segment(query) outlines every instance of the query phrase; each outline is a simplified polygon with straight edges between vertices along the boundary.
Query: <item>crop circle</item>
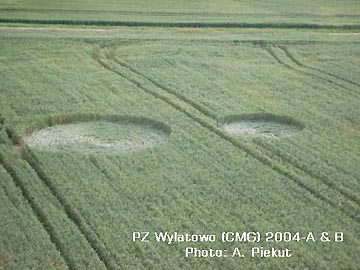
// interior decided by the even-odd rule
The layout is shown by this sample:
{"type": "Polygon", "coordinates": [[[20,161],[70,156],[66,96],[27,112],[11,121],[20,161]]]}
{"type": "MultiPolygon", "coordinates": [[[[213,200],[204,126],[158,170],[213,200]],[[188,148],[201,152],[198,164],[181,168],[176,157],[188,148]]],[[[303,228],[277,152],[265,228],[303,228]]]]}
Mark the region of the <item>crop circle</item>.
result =
{"type": "Polygon", "coordinates": [[[231,116],[227,118],[223,121],[223,129],[229,134],[235,136],[258,137],[270,138],[274,138],[287,137],[295,134],[299,132],[304,128],[302,124],[295,120],[291,118],[283,116],[278,116],[270,114],[249,114],[247,115],[231,116]]]}
{"type": "Polygon", "coordinates": [[[153,147],[162,143],[166,140],[170,133],[170,129],[162,123],[147,119],[129,119],[102,119],[83,121],[79,121],[61,124],[56,124],[36,131],[25,137],[24,142],[31,148],[43,151],[58,152],[66,152],[86,154],[117,154],[138,151],[147,148],[153,147]]]}

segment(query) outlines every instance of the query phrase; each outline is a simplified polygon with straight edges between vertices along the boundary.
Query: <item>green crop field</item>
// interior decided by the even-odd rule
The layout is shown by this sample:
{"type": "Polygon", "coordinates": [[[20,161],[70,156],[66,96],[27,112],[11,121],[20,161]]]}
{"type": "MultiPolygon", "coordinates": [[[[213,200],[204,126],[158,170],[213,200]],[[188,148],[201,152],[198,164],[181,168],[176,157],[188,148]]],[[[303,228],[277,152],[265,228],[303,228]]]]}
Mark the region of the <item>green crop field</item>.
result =
{"type": "Polygon", "coordinates": [[[360,268],[360,1],[229,1],[129,1],[125,0],[51,1],[0,0],[0,270],[57,269],[68,270],[167,269],[313,269],[356,270],[360,268]],[[231,238],[232,233],[249,233],[245,238],[231,238]],[[161,239],[162,232],[179,237],[161,239]],[[187,233],[191,239],[181,239],[187,233]]]}

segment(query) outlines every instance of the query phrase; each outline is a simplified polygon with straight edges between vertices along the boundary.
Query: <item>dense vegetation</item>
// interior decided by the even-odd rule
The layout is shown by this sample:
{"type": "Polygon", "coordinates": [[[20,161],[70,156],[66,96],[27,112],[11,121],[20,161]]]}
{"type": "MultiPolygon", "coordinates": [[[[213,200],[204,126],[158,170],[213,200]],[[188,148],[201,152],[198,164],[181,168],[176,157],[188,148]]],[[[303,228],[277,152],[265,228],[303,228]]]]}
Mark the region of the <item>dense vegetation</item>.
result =
{"type": "Polygon", "coordinates": [[[359,4],[357,0],[338,1],[334,0],[328,1],[295,0],[290,3],[284,0],[270,1],[219,0],[210,2],[206,0],[188,1],[156,0],[149,3],[143,0],[130,1],[126,0],[88,0],[84,1],[78,0],[72,1],[64,0],[58,1],[30,0],[2,0],[0,7],[0,19],[15,20],[40,20],[77,23],[76,21],[93,24],[109,24],[134,25],[143,25],[149,23],[167,25],[171,24],[196,23],[204,25],[221,24],[225,26],[248,24],[258,24],[258,26],[266,27],[278,25],[295,27],[299,25],[305,26],[310,25],[333,25],[337,26],[350,25],[360,26],[359,9],[359,4]]]}
{"type": "MultiPolygon", "coordinates": [[[[3,27],[0,31],[0,217],[0,269],[221,269],[275,269],[358,269],[360,262],[360,171],[360,113],[360,57],[359,36],[353,33],[318,30],[151,28],[89,29],[67,28],[45,29],[41,28],[17,29],[3,27]],[[112,155],[46,151],[27,146],[24,139],[33,131],[47,126],[99,119],[110,119],[137,119],[142,123],[154,123],[170,135],[164,143],[139,151],[112,155]],[[291,248],[294,254],[291,259],[273,258],[185,258],[183,250],[188,246],[203,248],[252,248],[253,243],[177,243],[173,244],[132,242],[132,232],[140,230],[206,234],[227,231],[292,231],[320,233],[342,231],[345,235],[344,243],[260,243],[264,247],[291,248]],[[276,139],[232,136],[224,130],[223,124],[231,120],[244,119],[244,115],[258,116],[262,119],[275,119],[301,127],[301,131],[292,136],[276,139]]],[[[155,1],[148,12],[164,12],[164,17],[157,14],[155,19],[175,21],[194,11],[197,22],[210,17],[206,12],[219,14],[211,18],[220,22],[237,9],[259,23],[283,13],[284,22],[290,22],[294,8],[284,0],[273,6],[273,1],[224,1],[206,5],[205,1],[172,2],[175,15],[168,13],[167,1],[155,1]]],[[[8,1],[2,0],[0,18],[58,18],[73,19],[75,15],[100,19],[116,17],[121,11],[115,1],[88,1],[88,9],[95,12],[72,12],[82,8],[83,1],[58,1],[52,4],[42,1],[8,1]]],[[[341,5],[336,1],[309,1],[297,10],[296,24],[316,16],[321,24],[348,24],[358,23],[356,1],[346,1],[341,5]]],[[[130,16],[152,20],[141,1],[124,1],[130,16]]],[[[238,13],[226,22],[239,21],[238,13]]]]}

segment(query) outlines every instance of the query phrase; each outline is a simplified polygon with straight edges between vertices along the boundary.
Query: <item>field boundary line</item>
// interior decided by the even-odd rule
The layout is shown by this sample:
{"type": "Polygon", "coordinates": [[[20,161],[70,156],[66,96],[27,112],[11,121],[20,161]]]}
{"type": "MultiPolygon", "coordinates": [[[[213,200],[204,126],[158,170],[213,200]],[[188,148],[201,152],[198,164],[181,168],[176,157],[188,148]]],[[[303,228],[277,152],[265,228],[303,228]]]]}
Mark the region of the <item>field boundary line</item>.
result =
{"type": "Polygon", "coordinates": [[[26,187],[21,179],[14,169],[7,162],[3,156],[3,153],[0,152],[0,161],[4,169],[8,173],[12,180],[15,186],[20,190],[23,197],[28,204],[31,208],[37,219],[42,226],[42,227],[46,232],[49,237],[51,242],[64,260],[66,265],[69,270],[76,270],[75,266],[72,261],[68,256],[66,252],[66,248],[62,244],[58,237],[56,230],[53,227],[51,223],[46,216],[46,215],[42,210],[32,198],[31,193],[26,187]]]}
{"type": "MultiPolygon", "coordinates": [[[[121,72],[110,67],[108,63],[104,62],[101,58],[101,51],[96,60],[105,68],[119,75],[125,79],[131,82],[141,89],[145,92],[167,103],[174,108],[179,111],[183,113],[198,123],[203,127],[239,149],[243,151],[257,160],[266,166],[271,168],[280,174],[288,178],[305,190],[310,193],[315,197],[323,201],[331,206],[336,208],[355,221],[359,222],[358,217],[353,213],[346,208],[340,207],[337,204],[318,192],[313,188],[307,185],[295,174],[285,168],[281,163],[275,162],[265,155],[256,150],[252,149],[246,145],[242,144],[237,140],[226,134],[218,128],[213,125],[194,115],[189,112],[185,109],[180,106],[181,105],[176,104],[168,98],[156,92],[157,91],[150,90],[137,81],[129,78],[121,72]]],[[[165,89],[161,89],[167,93],[169,93],[165,89]]]]}
{"type": "Polygon", "coordinates": [[[216,23],[194,22],[163,22],[129,21],[109,21],[73,20],[57,20],[35,19],[0,19],[0,23],[7,23],[36,24],[59,25],[86,25],[109,26],[145,27],[157,27],[180,28],[258,28],[263,29],[267,28],[272,29],[328,29],[351,30],[356,30],[360,29],[360,24],[346,24],[342,25],[297,23],[242,23],[220,22],[216,23]]]}
{"type": "MultiPolygon", "coordinates": [[[[283,40],[279,39],[277,40],[255,39],[232,39],[224,40],[220,39],[204,38],[199,39],[193,38],[182,38],[181,40],[170,38],[153,38],[145,37],[147,38],[129,37],[110,37],[106,38],[88,37],[82,37],[78,38],[70,37],[51,37],[52,42],[57,42],[54,40],[60,40],[64,41],[69,40],[79,42],[91,43],[92,45],[94,41],[105,42],[103,41],[111,42],[115,41],[138,42],[169,42],[179,44],[180,40],[182,43],[197,43],[201,44],[205,43],[212,44],[245,45],[263,46],[270,45],[296,45],[329,44],[348,44],[351,42],[343,41],[317,40],[298,39],[300,40],[283,40]]],[[[57,31],[89,32],[93,31],[98,32],[103,32],[122,31],[117,28],[104,28],[98,27],[92,28],[88,27],[84,28],[78,27],[65,27],[61,26],[57,27],[48,27],[44,25],[34,26],[23,26],[25,25],[17,26],[1,26],[0,22],[0,30],[11,30],[11,32],[32,31],[48,31],[53,32],[57,31]]],[[[0,40],[18,40],[22,41],[24,37],[14,36],[1,36],[0,40]]],[[[26,37],[30,40],[50,40],[48,37],[26,37]]],[[[352,44],[360,45],[360,41],[351,41],[352,44]]]]}
{"type": "Polygon", "coordinates": [[[101,9],[103,10],[80,9],[59,9],[29,8],[3,7],[5,8],[0,8],[0,11],[21,12],[69,12],[92,13],[111,13],[129,15],[137,15],[141,14],[145,15],[168,16],[183,16],[190,15],[213,16],[253,16],[262,17],[266,16],[271,17],[286,17],[290,16],[301,17],[307,16],[333,18],[334,17],[356,17],[359,15],[346,14],[332,15],[314,14],[304,13],[282,14],[256,13],[242,13],[220,12],[180,12],[158,11],[150,11],[115,10],[109,10],[101,9]]]}

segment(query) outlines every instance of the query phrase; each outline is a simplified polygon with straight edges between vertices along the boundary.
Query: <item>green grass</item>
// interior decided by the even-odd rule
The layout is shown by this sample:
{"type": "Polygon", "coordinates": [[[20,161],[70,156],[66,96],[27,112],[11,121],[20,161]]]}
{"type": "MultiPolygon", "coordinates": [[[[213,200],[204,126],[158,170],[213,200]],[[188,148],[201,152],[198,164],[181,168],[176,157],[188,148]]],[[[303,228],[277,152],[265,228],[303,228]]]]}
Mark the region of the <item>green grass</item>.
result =
{"type": "Polygon", "coordinates": [[[96,1],[92,0],[82,1],[28,1],[14,1],[2,0],[0,7],[0,18],[16,20],[54,20],[98,22],[116,22],[171,23],[202,23],[206,24],[215,23],[259,23],[265,26],[269,24],[279,24],[290,25],[305,24],[328,25],[359,25],[359,4],[356,0],[338,1],[293,1],[289,3],[283,0],[273,1],[234,1],[230,0],[222,1],[167,1],[160,0],[152,1],[151,5],[142,0],[134,1],[123,0],[119,1],[109,0],[96,1]]]}
{"type": "MultiPolygon", "coordinates": [[[[0,128],[0,269],[217,269],[284,269],[358,269],[360,246],[360,174],[358,168],[360,160],[360,94],[358,72],[360,61],[359,35],[337,34],[329,30],[271,29],[119,28],[96,29],[72,27],[59,29],[0,29],[0,115],[4,120],[0,128]],[[88,125],[104,119],[114,122],[131,119],[140,124],[118,126],[110,132],[88,126],[87,132],[111,140],[113,132],[126,137],[144,133],[143,124],[152,119],[151,126],[166,132],[169,137],[157,146],[127,153],[91,155],[69,151],[46,151],[28,146],[24,138],[34,131],[44,128],[72,127],[81,120],[88,125]],[[281,243],[180,243],[132,242],[133,231],[161,231],[218,235],[224,231],[296,231],[313,233],[344,231],[344,243],[299,242],[281,243]],[[304,129],[292,136],[276,139],[233,136],[225,132],[222,124],[237,119],[248,119],[249,115],[295,125],[304,129]],[[262,258],[184,258],[185,247],[232,249],[239,246],[248,254],[249,248],[260,245],[265,247],[290,248],[294,256],[288,259],[262,258]]],[[[236,13],[235,5],[243,13],[285,14],[284,19],[294,13],[294,6],[262,1],[213,3],[180,1],[172,4],[173,13],[198,12],[201,17],[206,11],[216,13],[236,13]]],[[[356,2],[347,1],[340,6],[339,1],[312,2],[295,9],[297,14],[357,14],[356,2]]],[[[49,4],[39,1],[1,1],[2,8],[49,9],[49,4]]],[[[118,11],[116,2],[94,2],[88,2],[88,9],[118,11]]],[[[52,5],[54,9],[80,9],[80,2],[60,2],[52,5]]],[[[149,18],[141,2],[126,3],[127,11],[145,12],[144,17],[149,18]]],[[[155,2],[150,11],[168,12],[167,2],[155,2]]],[[[252,16],[255,21],[264,20],[268,17],[252,16]]],[[[8,13],[25,18],[23,14],[12,11],[8,13]]],[[[324,19],[320,24],[333,23],[330,19],[324,19]]],[[[63,19],[67,14],[54,12],[63,19]]],[[[297,23],[307,17],[299,15],[297,23]]]]}

